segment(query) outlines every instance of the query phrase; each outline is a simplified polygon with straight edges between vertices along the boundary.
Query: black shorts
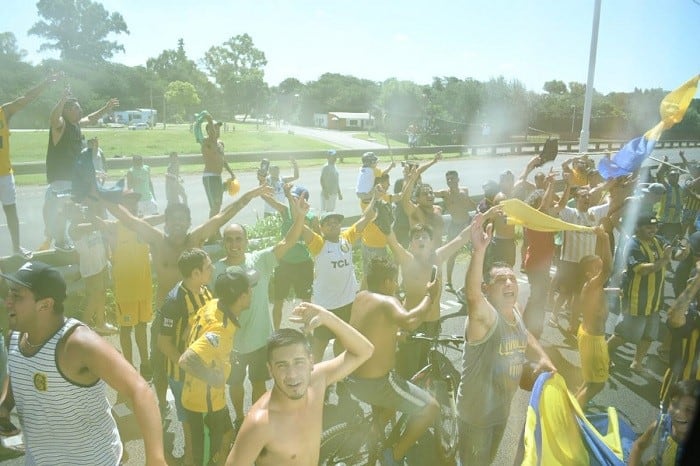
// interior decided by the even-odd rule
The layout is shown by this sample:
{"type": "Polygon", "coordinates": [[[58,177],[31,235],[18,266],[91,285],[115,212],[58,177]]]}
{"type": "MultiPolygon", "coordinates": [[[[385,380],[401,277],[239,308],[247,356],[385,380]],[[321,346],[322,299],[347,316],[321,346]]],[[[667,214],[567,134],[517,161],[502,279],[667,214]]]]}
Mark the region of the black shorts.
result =
{"type": "Polygon", "coordinates": [[[210,208],[214,206],[221,206],[223,198],[223,191],[222,176],[203,176],[202,180],[207,198],[210,208]]]}
{"type": "Polygon", "coordinates": [[[250,381],[255,382],[265,381],[270,379],[269,372],[267,366],[267,345],[249,353],[243,353],[233,352],[231,359],[231,371],[227,383],[230,385],[242,385],[247,374],[250,381]]]}
{"type": "MultiPolygon", "coordinates": [[[[335,334],[328,329],[328,328],[324,326],[320,326],[314,330],[313,337],[318,340],[327,341],[335,338],[335,334]]],[[[351,312],[352,305],[352,301],[351,303],[336,309],[329,309],[329,311],[336,315],[345,322],[349,323],[351,312]]]]}
{"type": "Polygon", "coordinates": [[[274,297],[276,301],[284,301],[289,295],[290,288],[293,288],[296,297],[303,300],[310,300],[312,293],[312,287],[314,275],[314,262],[310,260],[305,262],[293,264],[281,262],[275,270],[274,277],[274,297]]]}

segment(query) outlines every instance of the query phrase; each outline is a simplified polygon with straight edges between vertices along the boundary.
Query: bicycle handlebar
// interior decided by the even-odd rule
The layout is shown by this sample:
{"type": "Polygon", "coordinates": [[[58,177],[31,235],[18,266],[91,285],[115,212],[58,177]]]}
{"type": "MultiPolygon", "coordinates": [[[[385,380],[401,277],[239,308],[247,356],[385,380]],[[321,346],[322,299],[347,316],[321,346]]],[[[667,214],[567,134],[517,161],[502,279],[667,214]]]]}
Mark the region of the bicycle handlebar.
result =
{"type": "Polygon", "coordinates": [[[407,340],[421,341],[441,344],[445,345],[450,344],[457,346],[464,344],[465,340],[464,336],[458,335],[439,335],[432,337],[427,335],[423,333],[413,334],[408,336],[407,340]]]}

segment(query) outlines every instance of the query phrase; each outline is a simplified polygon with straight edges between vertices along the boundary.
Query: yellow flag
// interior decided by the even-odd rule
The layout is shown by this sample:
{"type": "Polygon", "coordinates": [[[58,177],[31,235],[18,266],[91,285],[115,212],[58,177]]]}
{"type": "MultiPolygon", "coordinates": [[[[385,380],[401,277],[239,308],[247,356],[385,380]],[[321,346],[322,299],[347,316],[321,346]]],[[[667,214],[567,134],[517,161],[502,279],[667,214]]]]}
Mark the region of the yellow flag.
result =
{"type": "Polygon", "coordinates": [[[547,232],[570,231],[585,231],[592,232],[594,228],[568,223],[554,217],[548,215],[532,207],[520,200],[516,199],[508,199],[499,203],[507,217],[507,223],[510,225],[521,225],[532,230],[547,232]]]}
{"type": "Polygon", "coordinates": [[[662,101],[660,105],[660,115],[666,129],[667,129],[680,122],[683,118],[691,102],[697,91],[698,83],[700,79],[700,75],[697,75],[686,82],[678,88],[667,95],[662,101]]]}

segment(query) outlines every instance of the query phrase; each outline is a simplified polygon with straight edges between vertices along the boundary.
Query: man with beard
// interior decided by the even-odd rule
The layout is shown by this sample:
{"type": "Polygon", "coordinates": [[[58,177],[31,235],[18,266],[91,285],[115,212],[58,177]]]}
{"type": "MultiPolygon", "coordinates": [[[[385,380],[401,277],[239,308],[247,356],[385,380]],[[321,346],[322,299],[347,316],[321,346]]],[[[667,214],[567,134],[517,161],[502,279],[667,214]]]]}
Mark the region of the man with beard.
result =
{"type": "Polygon", "coordinates": [[[304,302],[294,308],[290,321],[303,324],[306,332],[323,326],[333,333],[346,350],[331,360],[314,364],[310,346],[303,332],[287,328],[278,330],[269,339],[267,345],[268,368],[274,379],[274,386],[251,407],[226,462],[226,466],[313,465],[318,463],[325,391],[327,387],[349,375],[372,356],[373,346],[362,334],[333,314],[320,306],[304,302]]]}
{"type": "MultiPolygon", "coordinates": [[[[269,285],[273,272],[281,259],[296,243],[301,234],[308,205],[303,197],[296,197],[290,202],[291,212],[294,222],[284,237],[277,244],[261,250],[248,252],[248,238],[246,229],[241,224],[230,224],[224,230],[222,239],[227,256],[215,263],[215,276],[228,270],[239,269],[246,272],[255,271],[259,277],[258,285],[254,288],[249,309],[240,318],[241,327],[234,342],[231,365],[231,374],[227,382],[229,386],[229,393],[236,417],[234,427],[239,429],[244,417],[244,381],[247,373],[252,389],[251,397],[253,404],[265,391],[265,382],[270,378],[266,366],[266,341],[274,329],[269,307],[269,285]]],[[[263,199],[268,199],[272,196],[264,195],[263,199]]]]}

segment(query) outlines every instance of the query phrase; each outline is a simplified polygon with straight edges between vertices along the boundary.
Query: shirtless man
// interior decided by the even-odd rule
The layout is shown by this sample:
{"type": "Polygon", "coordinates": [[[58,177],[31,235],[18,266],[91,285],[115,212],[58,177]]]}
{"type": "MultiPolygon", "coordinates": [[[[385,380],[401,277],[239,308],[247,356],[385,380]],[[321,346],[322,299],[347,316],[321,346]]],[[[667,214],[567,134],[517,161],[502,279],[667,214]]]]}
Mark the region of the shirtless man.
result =
{"type": "Polygon", "coordinates": [[[612,269],[612,260],[609,237],[603,226],[599,225],[594,230],[597,238],[596,249],[596,255],[589,255],[582,258],[579,262],[585,281],[576,304],[580,309],[583,321],[578,330],[578,347],[580,355],[583,377],[583,383],[576,395],[579,405],[584,409],[587,402],[603,389],[609,376],[609,357],[605,333],[605,325],[608,315],[608,307],[604,289],[612,269]]]}
{"type": "MultiPolygon", "coordinates": [[[[457,170],[448,170],[445,175],[448,189],[436,192],[434,196],[444,199],[444,212],[450,215],[451,219],[447,231],[447,242],[455,238],[467,227],[471,220],[469,212],[476,209],[477,205],[470,197],[468,189],[459,186],[459,176],[457,170]]],[[[445,288],[449,291],[455,292],[451,281],[454,268],[456,256],[456,252],[447,259],[446,272],[447,277],[445,288]]]]}
{"type": "Polygon", "coordinates": [[[395,374],[397,333],[399,329],[415,331],[429,313],[432,303],[438,302],[437,298],[440,287],[437,280],[421,286],[424,295],[416,307],[406,310],[394,296],[398,288],[398,267],[387,258],[375,257],[371,261],[367,278],[368,289],[360,292],[355,298],[351,311],[350,324],[367,337],[374,346],[374,352],[371,358],[346,379],[347,386],[352,394],[359,399],[376,407],[407,413],[409,417],[403,436],[393,445],[388,445],[383,454],[383,464],[388,466],[400,464],[409,449],[435,421],[439,413],[439,407],[436,401],[431,395],[395,374]]]}
{"type": "MultiPolygon", "coordinates": [[[[108,210],[125,226],[138,234],[141,239],[149,244],[154,268],[158,283],[156,306],[159,310],[168,292],[182,279],[177,263],[182,252],[189,248],[201,248],[206,240],[213,235],[238,212],[254,198],[269,192],[269,187],[259,186],[244,194],[209,220],[188,232],[191,225],[190,209],[186,204],[169,204],[165,210],[165,220],[164,231],[161,231],[149,223],[135,216],[122,206],[114,204],[107,204],[108,210]]],[[[165,362],[155,345],[160,325],[157,321],[151,326],[152,340],[151,363],[153,370],[153,381],[161,407],[166,406],[165,395],[167,388],[167,378],[165,374],[165,362]]]]}
{"type": "MultiPolygon", "coordinates": [[[[424,284],[430,280],[431,270],[433,265],[441,269],[443,263],[470,240],[470,229],[468,225],[462,230],[450,241],[434,250],[433,233],[429,226],[418,224],[411,227],[409,235],[410,241],[408,250],[402,247],[398,242],[393,233],[388,236],[388,243],[395,260],[400,267],[405,293],[404,307],[409,309],[419,305],[425,295],[424,284]]],[[[424,345],[407,342],[399,345],[397,371],[403,378],[408,378],[427,363],[427,349],[424,345]]],[[[438,286],[436,298],[432,303],[423,323],[416,329],[416,333],[421,333],[432,336],[438,335],[440,331],[440,300],[442,287],[438,286]]],[[[485,218],[491,218],[496,215],[496,209],[491,209],[485,214],[485,218]]],[[[439,286],[442,281],[439,272],[436,278],[439,286]]]]}
{"type": "Polygon", "coordinates": [[[430,163],[423,165],[412,171],[407,181],[401,194],[401,204],[409,219],[410,226],[420,223],[431,226],[433,230],[433,241],[435,249],[442,244],[442,235],[444,228],[444,222],[442,218],[442,211],[440,207],[433,205],[435,195],[431,186],[427,184],[422,184],[417,187],[415,204],[410,198],[418,179],[423,172],[442,158],[442,153],[438,152],[430,163]]]}
{"type": "Polygon", "coordinates": [[[290,321],[303,324],[307,332],[322,326],[331,331],[346,350],[331,360],[314,364],[310,346],[304,334],[294,329],[284,328],[275,332],[268,341],[267,349],[269,370],[274,380],[273,388],[267,392],[252,406],[241,427],[240,431],[226,462],[227,466],[246,466],[255,464],[259,466],[317,465],[319,458],[325,388],[347,376],[369,359],[373,351],[373,345],[358,331],[324,308],[304,301],[294,309],[290,321]]]}
{"type": "Polygon", "coordinates": [[[221,175],[223,169],[225,168],[232,178],[236,178],[234,174],[224,158],[224,145],[220,138],[220,129],[223,123],[219,121],[214,121],[211,116],[207,113],[205,117],[207,121],[206,128],[207,136],[201,144],[201,149],[204,161],[204,170],[202,178],[205,191],[210,209],[209,218],[213,217],[220,211],[223,197],[223,185],[221,175]]]}

